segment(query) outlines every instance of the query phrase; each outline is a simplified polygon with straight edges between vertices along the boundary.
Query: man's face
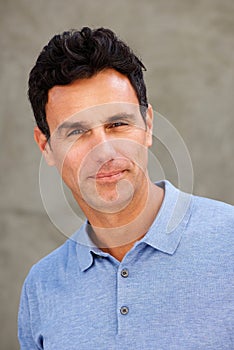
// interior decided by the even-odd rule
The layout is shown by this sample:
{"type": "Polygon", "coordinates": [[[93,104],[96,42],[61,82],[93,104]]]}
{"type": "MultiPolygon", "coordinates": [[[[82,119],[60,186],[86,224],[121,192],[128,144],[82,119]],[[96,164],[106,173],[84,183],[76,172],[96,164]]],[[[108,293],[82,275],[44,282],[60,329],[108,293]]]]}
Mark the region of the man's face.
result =
{"type": "MultiPolygon", "coordinates": [[[[48,92],[48,102],[46,106],[46,115],[51,135],[50,146],[46,146],[46,156],[49,163],[55,165],[59,170],[64,181],[83,210],[87,207],[106,212],[117,212],[129,205],[131,201],[141,196],[147,181],[147,149],[151,144],[152,112],[148,110],[148,115],[145,123],[140,113],[137,96],[127,77],[112,69],[108,69],[99,73],[95,76],[88,79],[82,79],[65,86],[55,86],[48,92]]],[[[36,127],[35,132],[36,140],[42,149],[43,134],[36,127]]]]}

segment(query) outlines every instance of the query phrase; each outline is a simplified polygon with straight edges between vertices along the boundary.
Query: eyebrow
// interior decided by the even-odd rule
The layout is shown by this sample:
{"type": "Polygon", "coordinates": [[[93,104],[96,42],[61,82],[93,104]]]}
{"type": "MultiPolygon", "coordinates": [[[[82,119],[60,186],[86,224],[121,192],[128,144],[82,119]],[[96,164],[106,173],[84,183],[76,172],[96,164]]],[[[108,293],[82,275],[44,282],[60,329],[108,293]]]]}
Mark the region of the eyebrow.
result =
{"type": "MultiPolygon", "coordinates": [[[[57,131],[59,133],[64,129],[72,129],[76,128],[85,129],[91,129],[90,126],[90,124],[85,121],[74,122],[66,121],[65,122],[58,126],[57,131]]],[[[107,118],[105,122],[101,123],[100,124],[100,125],[104,125],[115,122],[115,121],[124,120],[132,121],[132,122],[136,121],[136,118],[134,114],[124,113],[118,113],[114,115],[107,118]]]]}
{"type": "Polygon", "coordinates": [[[105,123],[102,124],[106,124],[117,121],[118,120],[124,120],[133,121],[131,122],[136,121],[136,116],[134,114],[126,113],[118,113],[114,115],[109,117],[105,123]]]}
{"type": "Polygon", "coordinates": [[[75,128],[88,129],[88,124],[85,122],[69,122],[67,121],[58,126],[57,130],[60,134],[61,130],[66,129],[71,129],[75,128]]]}

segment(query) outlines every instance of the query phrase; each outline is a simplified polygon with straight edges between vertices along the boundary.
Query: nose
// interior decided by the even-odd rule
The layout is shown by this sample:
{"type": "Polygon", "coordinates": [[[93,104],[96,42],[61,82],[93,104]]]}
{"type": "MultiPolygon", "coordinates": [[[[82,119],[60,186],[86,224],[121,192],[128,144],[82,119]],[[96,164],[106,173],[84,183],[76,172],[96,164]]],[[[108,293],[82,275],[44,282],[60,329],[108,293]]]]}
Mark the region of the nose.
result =
{"type": "Polygon", "coordinates": [[[91,159],[97,163],[102,164],[109,161],[114,159],[117,157],[117,153],[115,145],[115,140],[109,136],[103,125],[94,129],[93,130],[92,145],[91,154],[90,152],[91,159]]]}

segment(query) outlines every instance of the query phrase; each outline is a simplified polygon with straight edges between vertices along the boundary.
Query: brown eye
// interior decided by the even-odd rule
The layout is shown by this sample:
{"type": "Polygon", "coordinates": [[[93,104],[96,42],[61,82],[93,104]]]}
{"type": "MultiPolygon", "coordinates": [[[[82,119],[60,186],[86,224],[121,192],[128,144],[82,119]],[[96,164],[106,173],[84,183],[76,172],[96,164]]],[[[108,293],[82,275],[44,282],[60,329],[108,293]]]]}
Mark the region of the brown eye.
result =
{"type": "Polygon", "coordinates": [[[129,125],[127,123],[123,122],[116,122],[111,124],[107,127],[110,128],[114,128],[129,125]]]}

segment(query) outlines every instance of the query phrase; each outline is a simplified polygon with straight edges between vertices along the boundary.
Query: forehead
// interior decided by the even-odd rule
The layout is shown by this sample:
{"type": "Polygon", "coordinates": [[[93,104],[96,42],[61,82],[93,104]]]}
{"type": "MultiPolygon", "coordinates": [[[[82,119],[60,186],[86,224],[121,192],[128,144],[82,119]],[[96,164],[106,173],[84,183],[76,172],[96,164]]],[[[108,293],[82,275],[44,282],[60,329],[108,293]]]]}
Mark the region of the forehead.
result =
{"type": "Polygon", "coordinates": [[[58,126],[67,119],[76,114],[77,115],[82,111],[94,108],[94,107],[109,104],[121,105],[133,104],[138,105],[139,103],[135,92],[128,78],[120,73],[112,69],[107,69],[90,78],[77,80],[68,85],[62,86],[54,86],[48,93],[48,101],[46,105],[46,113],[47,121],[52,132],[58,126]]]}

